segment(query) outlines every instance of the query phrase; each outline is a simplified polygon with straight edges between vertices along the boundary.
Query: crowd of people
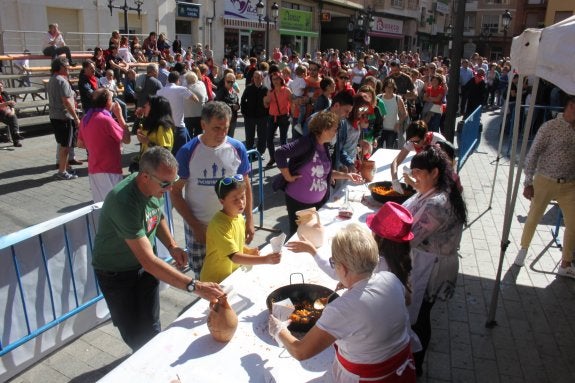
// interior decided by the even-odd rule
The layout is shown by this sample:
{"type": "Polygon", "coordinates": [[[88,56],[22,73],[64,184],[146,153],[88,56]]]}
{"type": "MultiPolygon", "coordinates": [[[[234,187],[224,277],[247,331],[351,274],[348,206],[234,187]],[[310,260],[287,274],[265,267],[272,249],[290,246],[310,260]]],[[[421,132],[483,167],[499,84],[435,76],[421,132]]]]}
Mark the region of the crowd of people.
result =
{"type": "MultiPolygon", "coordinates": [[[[260,254],[258,249],[248,247],[254,236],[249,149],[270,157],[265,168],[278,167],[280,172],[272,181],[274,189],[284,191],[290,237],[296,230],[296,211],[311,207],[320,208],[328,199],[335,179],[361,183],[360,164],[380,147],[402,149],[390,165],[394,191],[404,193],[397,169],[411,151],[416,152],[403,178],[417,192],[402,205],[387,204],[367,219],[367,225],[352,225],[334,234],[330,259],[322,259],[311,242],[303,238],[286,244],[291,251],[310,253],[321,268],[349,290],[327,307],[315,327],[300,341],[288,332],[286,325],[270,315],[269,333],[297,359],[308,359],[334,343],[337,351],[332,372],[335,381],[346,382],[353,378],[367,378],[374,381],[413,382],[422,369],[431,334],[431,310],[435,302],[453,297],[458,271],[458,250],[467,214],[462,188],[453,166],[454,148],[440,133],[444,114],[449,60],[438,58],[423,64],[416,53],[392,54],[321,52],[300,60],[297,54],[260,62],[253,56],[245,66],[246,89],[241,94],[237,82],[238,75],[233,66],[218,72],[208,47],[194,58],[176,40],[169,46],[164,35],[152,33],[142,43],[130,44],[114,31],[107,52],[95,51],[94,59],[84,62],[80,80],[80,93],[85,114],[81,122],[67,77],[68,61],[57,56],[52,63],[53,75],[48,85],[51,120],[59,147],[59,179],[76,178],[67,168],[70,148],[75,145],[75,130],[79,128],[79,143],[89,152],[89,175],[94,201],[105,201],[95,242],[93,265],[113,320],[127,344],[135,351],[160,331],[158,279],[213,301],[224,293],[218,284],[241,265],[276,264],[282,261],[279,253],[260,254]],[[122,179],[121,144],[130,142],[128,119],[113,78],[124,82],[124,98],[129,88],[137,106],[134,132],[142,147],[127,178],[122,179]],[[166,192],[185,223],[187,253],[177,245],[168,230],[162,208],[166,192]],[[156,239],[164,244],[180,269],[190,264],[194,273],[191,278],[154,257],[156,239]],[[135,60],[159,60],[147,65],[146,73],[135,76],[115,45],[126,46],[135,60]],[[243,143],[233,137],[239,113],[244,116],[246,139],[243,143]],[[279,147],[274,138],[279,127],[279,147]]],[[[461,61],[460,113],[467,116],[478,107],[496,107],[505,96],[509,77],[508,61],[489,64],[477,54],[461,61]]]]}

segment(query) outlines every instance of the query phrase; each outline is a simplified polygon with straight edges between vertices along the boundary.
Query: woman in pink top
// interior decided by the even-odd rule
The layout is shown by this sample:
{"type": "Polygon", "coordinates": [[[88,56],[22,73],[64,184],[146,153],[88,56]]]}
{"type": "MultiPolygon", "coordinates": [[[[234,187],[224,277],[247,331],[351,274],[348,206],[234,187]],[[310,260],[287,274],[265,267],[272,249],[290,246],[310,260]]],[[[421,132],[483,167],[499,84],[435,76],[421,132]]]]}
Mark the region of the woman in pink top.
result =
{"type": "Polygon", "coordinates": [[[121,160],[121,143],[130,143],[130,129],[122,128],[112,117],[111,111],[118,112],[119,105],[113,102],[113,95],[111,91],[105,88],[100,88],[93,92],[92,105],[82,120],[79,132],[78,147],[85,147],[89,153],[88,173],[94,202],[100,202],[104,200],[108,192],[119,182],[123,179],[121,160]]]}
{"type": "Polygon", "coordinates": [[[291,106],[291,99],[292,93],[286,85],[284,80],[279,72],[272,74],[272,90],[264,97],[263,101],[265,107],[269,108],[269,112],[270,118],[267,133],[267,146],[270,157],[269,161],[266,165],[266,168],[271,168],[275,163],[275,157],[274,136],[278,126],[280,130],[280,145],[285,145],[287,142],[287,134],[290,123],[289,115],[291,106]]]}

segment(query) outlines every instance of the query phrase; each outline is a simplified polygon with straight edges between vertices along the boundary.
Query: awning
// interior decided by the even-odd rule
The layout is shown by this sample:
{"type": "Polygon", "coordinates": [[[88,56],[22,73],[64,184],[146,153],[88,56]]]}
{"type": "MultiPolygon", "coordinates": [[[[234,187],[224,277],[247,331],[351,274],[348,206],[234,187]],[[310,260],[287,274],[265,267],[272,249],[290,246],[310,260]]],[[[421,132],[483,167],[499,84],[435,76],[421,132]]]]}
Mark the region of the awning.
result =
{"type": "MultiPolygon", "coordinates": [[[[224,18],[224,26],[229,27],[234,27],[240,29],[262,30],[266,30],[266,22],[260,23],[256,20],[245,20],[233,18],[224,18]]],[[[275,29],[272,23],[270,23],[269,29],[275,29]]]]}
{"type": "Polygon", "coordinates": [[[317,37],[319,36],[319,32],[305,31],[286,29],[280,28],[279,30],[282,35],[304,36],[311,37],[317,37]]]}
{"type": "Polygon", "coordinates": [[[362,4],[358,4],[354,2],[347,0],[323,0],[324,3],[328,3],[338,5],[344,7],[358,10],[362,10],[364,9],[364,5],[362,4]]]}
{"type": "Polygon", "coordinates": [[[368,35],[372,37],[381,37],[393,39],[403,39],[404,35],[392,34],[381,33],[373,32],[369,32],[368,35]]]}

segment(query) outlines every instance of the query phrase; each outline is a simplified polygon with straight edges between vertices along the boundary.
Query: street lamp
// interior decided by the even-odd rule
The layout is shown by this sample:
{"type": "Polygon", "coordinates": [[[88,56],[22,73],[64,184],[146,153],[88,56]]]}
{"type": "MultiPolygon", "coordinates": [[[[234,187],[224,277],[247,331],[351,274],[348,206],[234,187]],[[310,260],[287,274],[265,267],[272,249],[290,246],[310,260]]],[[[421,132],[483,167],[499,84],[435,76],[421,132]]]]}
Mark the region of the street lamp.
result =
{"type": "Polygon", "coordinates": [[[266,59],[270,60],[269,59],[270,55],[269,44],[269,28],[270,22],[273,22],[274,26],[276,25],[277,19],[279,15],[279,8],[278,3],[274,2],[271,7],[271,19],[268,14],[264,16],[264,10],[265,6],[262,0],[258,0],[260,1],[256,5],[257,14],[258,16],[258,20],[260,24],[264,21],[266,22],[266,59]]]}
{"type": "Polygon", "coordinates": [[[445,31],[449,39],[448,44],[448,49],[451,50],[452,48],[452,40],[453,26],[451,23],[446,27],[446,31],[445,31]]]}
{"type": "Polygon", "coordinates": [[[141,16],[142,6],[144,2],[143,0],[134,0],[136,7],[132,7],[127,5],[127,0],[124,0],[124,5],[114,5],[114,0],[108,0],[108,7],[110,10],[111,17],[113,9],[120,9],[124,11],[124,33],[129,35],[128,26],[128,11],[131,10],[136,11],[139,17],[141,16]]]}
{"type": "Polygon", "coordinates": [[[509,10],[505,10],[505,11],[502,16],[503,30],[504,35],[503,40],[503,55],[505,58],[505,54],[507,35],[508,29],[510,25],[511,19],[512,21],[512,16],[509,10]]]}
{"type": "Polygon", "coordinates": [[[375,19],[373,15],[370,6],[365,14],[361,13],[355,18],[355,26],[353,22],[354,21],[350,21],[349,28],[350,32],[354,29],[354,34],[353,39],[357,45],[358,43],[363,44],[368,48],[370,42],[369,31],[372,30],[375,24],[375,19]]]}

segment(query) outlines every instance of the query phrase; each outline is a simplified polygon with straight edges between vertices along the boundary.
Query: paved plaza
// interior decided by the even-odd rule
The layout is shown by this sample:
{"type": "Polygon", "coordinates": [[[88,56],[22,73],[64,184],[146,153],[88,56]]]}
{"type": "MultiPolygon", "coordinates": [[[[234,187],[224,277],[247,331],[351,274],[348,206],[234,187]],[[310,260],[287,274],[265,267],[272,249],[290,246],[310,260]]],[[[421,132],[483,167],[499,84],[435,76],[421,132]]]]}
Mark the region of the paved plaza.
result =
{"type": "MultiPolygon", "coordinates": [[[[506,186],[510,162],[508,158],[501,158],[491,210],[488,205],[491,194],[499,134],[500,111],[483,113],[483,137],[479,148],[467,162],[460,173],[469,212],[469,226],[465,229],[461,245],[460,274],[455,296],[449,303],[438,302],[432,312],[433,333],[423,375],[417,382],[534,382],[575,382],[575,364],[573,360],[575,349],[575,280],[560,278],[555,275],[562,254],[552,241],[551,231],[556,221],[557,207],[551,206],[539,225],[524,268],[512,266],[529,202],[519,197],[513,217],[496,314],[497,326],[491,329],[485,327],[500,254],[501,236],[504,218],[506,186]]],[[[77,180],[57,181],[53,178],[56,146],[52,134],[47,133],[25,138],[23,148],[14,148],[5,143],[0,145],[0,234],[6,234],[91,204],[86,165],[77,167],[80,176],[77,180]]],[[[15,382],[95,382],[127,357],[130,351],[120,338],[116,329],[107,322],[59,350],[10,381],[15,382]]],[[[265,203],[264,228],[287,229],[283,195],[273,193],[269,185],[270,177],[278,173],[276,168],[264,173],[265,203]]],[[[167,289],[162,294],[162,323],[165,328],[193,301],[189,294],[175,289],[167,289]]],[[[255,244],[264,245],[272,234],[266,230],[258,230],[255,244]]],[[[124,166],[128,164],[130,155],[139,149],[133,142],[125,147],[124,166]]],[[[176,219],[176,238],[182,243],[182,222],[176,219]]],[[[77,150],[77,159],[86,160],[86,152],[77,150]]],[[[238,138],[243,139],[243,128],[237,128],[238,138]]]]}

